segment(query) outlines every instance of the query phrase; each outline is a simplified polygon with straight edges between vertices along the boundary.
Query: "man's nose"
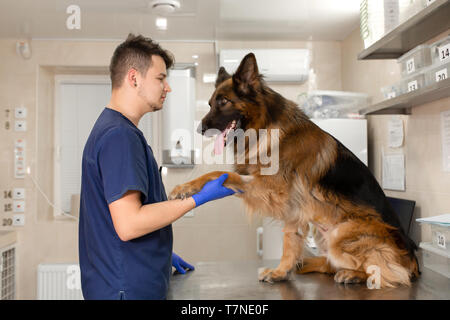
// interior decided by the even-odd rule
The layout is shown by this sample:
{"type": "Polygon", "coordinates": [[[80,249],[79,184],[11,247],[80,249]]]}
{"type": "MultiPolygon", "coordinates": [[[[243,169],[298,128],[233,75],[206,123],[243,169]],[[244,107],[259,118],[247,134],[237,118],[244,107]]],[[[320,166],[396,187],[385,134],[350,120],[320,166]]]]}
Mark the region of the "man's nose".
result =
{"type": "Polygon", "coordinates": [[[165,88],[164,88],[166,92],[171,92],[172,90],[169,84],[166,82],[165,88]]]}

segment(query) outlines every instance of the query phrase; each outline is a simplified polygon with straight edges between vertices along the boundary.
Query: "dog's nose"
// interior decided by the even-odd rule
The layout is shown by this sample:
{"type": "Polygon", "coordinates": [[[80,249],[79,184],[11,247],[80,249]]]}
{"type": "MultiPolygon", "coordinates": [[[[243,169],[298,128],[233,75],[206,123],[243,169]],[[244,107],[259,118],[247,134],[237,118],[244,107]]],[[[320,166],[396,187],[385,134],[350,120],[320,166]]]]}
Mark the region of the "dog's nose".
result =
{"type": "Polygon", "coordinates": [[[199,133],[203,135],[207,129],[206,126],[203,125],[201,121],[197,129],[197,133],[199,133]]]}

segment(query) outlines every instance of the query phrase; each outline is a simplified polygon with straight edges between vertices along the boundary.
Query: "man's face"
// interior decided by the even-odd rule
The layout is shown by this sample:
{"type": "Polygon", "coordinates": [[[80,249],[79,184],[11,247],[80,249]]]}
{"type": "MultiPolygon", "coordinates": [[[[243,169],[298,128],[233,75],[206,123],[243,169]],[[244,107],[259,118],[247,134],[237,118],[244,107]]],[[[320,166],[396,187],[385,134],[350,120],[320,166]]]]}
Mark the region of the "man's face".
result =
{"type": "Polygon", "coordinates": [[[156,111],[162,109],[167,93],[171,91],[170,87],[166,80],[167,74],[166,66],[164,60],[159,56],[153,56],[151,57],[152,61],[151,65],[147,71],[146,75],[140,80],[141,84],[139,85],[138,94],[145,102],[150,109],[149,111],[156,111]]]}

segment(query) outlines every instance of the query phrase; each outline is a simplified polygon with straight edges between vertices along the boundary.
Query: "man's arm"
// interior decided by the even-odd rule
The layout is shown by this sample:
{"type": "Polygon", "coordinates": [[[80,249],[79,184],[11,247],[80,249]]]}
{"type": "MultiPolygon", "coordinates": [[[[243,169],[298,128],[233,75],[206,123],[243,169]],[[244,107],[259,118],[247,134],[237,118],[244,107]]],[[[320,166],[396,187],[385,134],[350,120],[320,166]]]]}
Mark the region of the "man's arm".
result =
{"type": "Polygon", "coordinates": [[[232,189],[222,186],[229,175],[225,173],[218,178],[207,183],[203,187],[201,191],[186,199],[182,200],[170,200],[146,205],[142,205],[140,198],[141,194],[140,191],[128,191],[119,199],[110,203],[109,207],[116,232],[122,241],[129,241],[162,228],[174,222],[190,210],[207,202],[225,197],[235,193],[232,189]]]}
{"type": "Polygon", "coordinates": [[[140,198],[141,192],[132,190],[125,193],[123,197],[109,204],[109,210],[110,210],[114,227],[119,237],[123,241],[129,241],[162,228],[172,223],[196,206],[195,202],[192,197],[182,200],[171,200],[150,204],[142,205],[140,198]]]}

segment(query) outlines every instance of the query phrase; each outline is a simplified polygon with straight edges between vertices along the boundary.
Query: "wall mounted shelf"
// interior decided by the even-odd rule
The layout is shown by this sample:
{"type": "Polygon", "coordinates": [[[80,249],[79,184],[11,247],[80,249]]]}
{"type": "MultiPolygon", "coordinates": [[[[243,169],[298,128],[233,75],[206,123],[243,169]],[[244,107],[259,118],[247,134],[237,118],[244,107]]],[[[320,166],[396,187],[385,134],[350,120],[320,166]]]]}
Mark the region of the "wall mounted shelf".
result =
{"type": "Polygon", "coordinates": [[[450,78],[449,78],[426,87],[410,92],[391,99],[386,100],[363,109],[358,112],[363,115],[384,114],[411,114],[410,108],[438,100],[443,98],[450,97],[450,78]]]}
{"type": "Polygon", "coordinates": [[[361,52],[358,56],[358,60],[377,59],[395,59],[419,45],[429,40],[450,28],[450,0],[436,0],[435,2],[388,33],[372,45],[361,52]]]}

